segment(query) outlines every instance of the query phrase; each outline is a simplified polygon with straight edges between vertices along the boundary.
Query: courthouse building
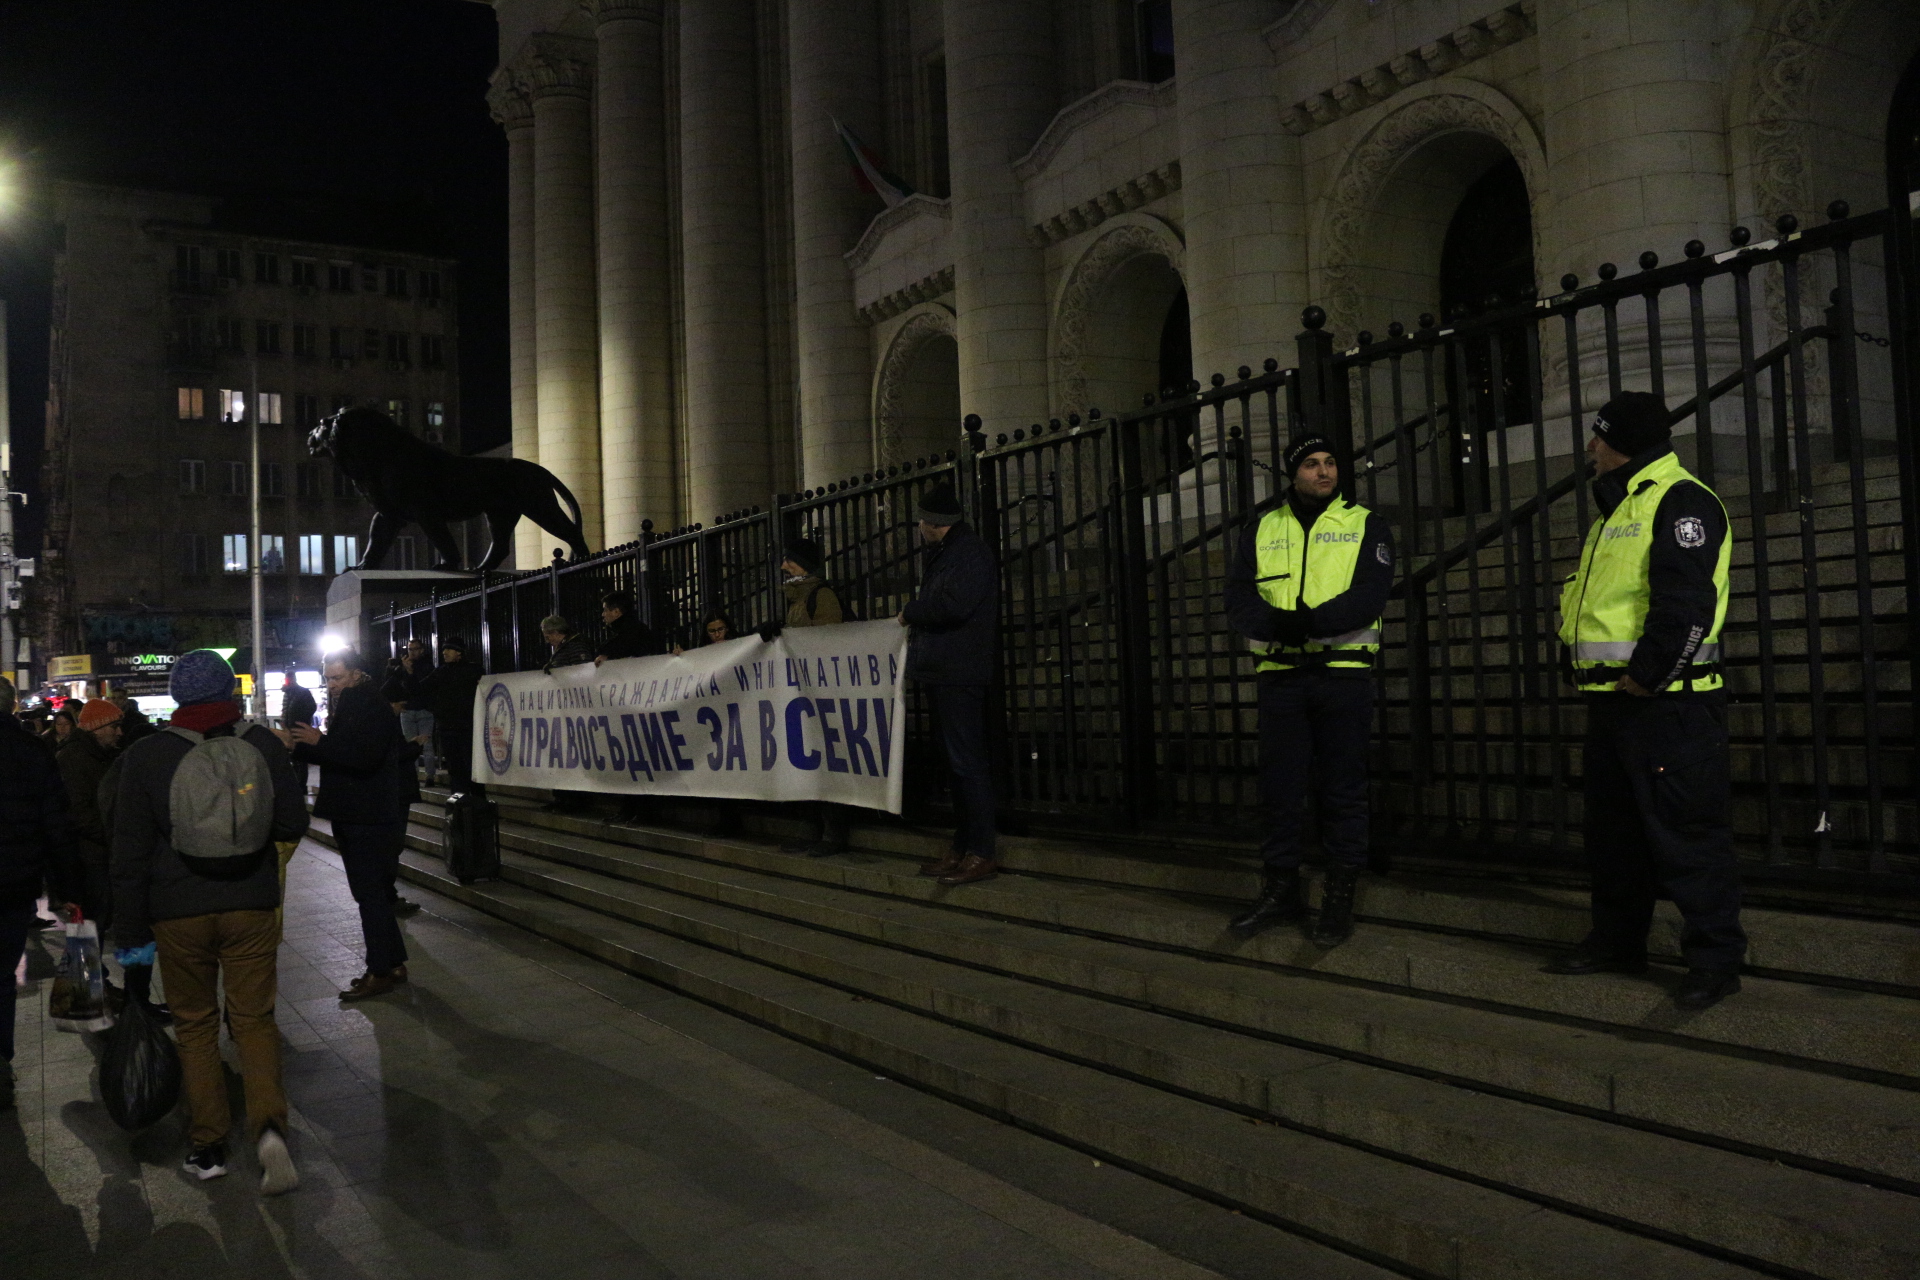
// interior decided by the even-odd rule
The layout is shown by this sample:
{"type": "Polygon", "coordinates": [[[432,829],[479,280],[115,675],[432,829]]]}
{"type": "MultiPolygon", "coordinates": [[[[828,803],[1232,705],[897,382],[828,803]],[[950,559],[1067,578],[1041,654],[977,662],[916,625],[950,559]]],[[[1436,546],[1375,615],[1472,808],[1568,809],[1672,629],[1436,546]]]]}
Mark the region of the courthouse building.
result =
{"type": "MultiPolygon", "coordinates": [[[[372,512],[342,472],[307,452],[305,433],[323,416],[349,404],[375,404],[422,437],[458,450],[454,264],[445,258],[257,234],[229,224],[218,199],[65,182],[54,191],[61,242],[55,261],[44,489],[47,505],[40,639],[47,654],[158,652],[249,643],[250,418],[260,421],[263,570],[270,647],[306,643],[322,626],[328,579],[357,561],[372,512]]],[[[386,567],[424,565],[431,552],[417,532],[403,540],[386,567]]]]}
{"type": "MultiPolygon", "coordinates": [[[[1520,0],[688,0],[496,0],[502,53],[490,100],[510,144],[513,450],[550,468],[580,496],[595,549],[637,538],[641,522],[685,524],[957,445],[962,413],[979,413],[991,434],[1079,411],[1136,407],[1145,392],[1289,356],[1305,304],[1325,306],[1337,337],[1508,303],[1652,250],[1671,263],[1694,237],[1719,250],[1737,223],[1764,235],[1783,212],[1813,225],[1835,197],[1864,212],[1887,202],[1886,134],[1896,83],[1920,44],[1920,7],[1900,0],[1520,0]],[[889,199],[862,188],[836,122],[868,149],[889,199]]],[[[519,564],[542,564],[538,535],[523,523],[519,564]]]]}

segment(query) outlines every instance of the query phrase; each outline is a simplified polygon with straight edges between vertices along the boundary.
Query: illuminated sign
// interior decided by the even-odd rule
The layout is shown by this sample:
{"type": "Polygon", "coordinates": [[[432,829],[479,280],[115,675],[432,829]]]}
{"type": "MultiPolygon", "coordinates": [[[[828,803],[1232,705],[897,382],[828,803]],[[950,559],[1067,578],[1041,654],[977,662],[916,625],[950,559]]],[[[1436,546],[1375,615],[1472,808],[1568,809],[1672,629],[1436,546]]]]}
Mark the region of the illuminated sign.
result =
{"type": "Polygon", "coordinates": [[[55,656],[49,663],[48,676],[50,680],[84,678],[92,673],[93,657],[87,654],[55,656]]]}

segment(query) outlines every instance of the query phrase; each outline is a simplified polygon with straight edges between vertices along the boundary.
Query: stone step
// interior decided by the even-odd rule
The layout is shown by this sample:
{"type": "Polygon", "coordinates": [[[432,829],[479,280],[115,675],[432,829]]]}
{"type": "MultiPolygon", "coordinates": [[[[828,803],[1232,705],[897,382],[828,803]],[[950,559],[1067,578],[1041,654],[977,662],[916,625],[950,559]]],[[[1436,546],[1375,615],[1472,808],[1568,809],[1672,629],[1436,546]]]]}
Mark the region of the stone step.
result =
{"type": "MultiPolygon", "coordinates": [[[[1747,1266],[1541,1205],[1540,1198],[1480,1184],[1329,1136],[1262,1107],[1265,1096],[1200,1099],[1023,1044],[1017,1032],[1070,1034],[1070,995],[866,945],[878,958],[863,969],[854,958],[864,944],[790,927],[751,914],[650,891],[589,872],[569,871],[574,890],[601,910],[510,882],[457,886],[433,858],[409,854],[402,872],[410,879],[639,974],[1101,1155],[1251,1209],[1415,1273],[1467,1278],[1504,1276],[1597,1277],[1629,1268],[1649,1277],[1716,1277],[1754,1274],[1747,1266]],[[713,947],[608,913],[607,907],[643,911],[732,944],[713,947]],[[956,1018],[969,997],[1000,1013],[1014,1033],[983,1034],[956,1018]],[[863,996],[848,978],[887,988],[887,997],[863,996]],[[1017,987],[1028,988],[1018,1013],[1003,1001],[1017,987]],[[829,969],[825,981],[795,965],[829,969]],[[939,999],[939,1011],[913,1004],[939,999]]],[[[1823,1191],[1778,1202],[1791,1244],[1759,1241],[1764,1247],[1866,1276],[1904,1274],[1903,1219],[1887,1207],[1907,1197],[1792,1169],[1791,1177],[1823,1191]],[[1870,1242],[1849,1235],[1855,1213],[1881,1196],[1867,1216],[1895,1225],[1870,1242]],[[1812,1204],[1847,1221],[1839,1228],[1805,1210],[1812,1204]]],[[[1247,1045],[1228,1063],[1207,1060],[1218,1038],[1195,1044],[1199,1029],[1140,1011],[1173,1040],[1143,1056],[1223,1078],[1261,1079],[1270,1095],[1276,1072],[1350,1069],[1282,1046],[1247,1045]]],[[[1763,1161],[1703,1148],[1686,1148],[1745,1171],[1774,1169],[1763,1161]]],[[[1117,1043],[1102,1004],[1083,1050],[1117,1043]]],[[[1429,1105],[1413,1127],[1443,1132],[1445,1112],[1429,1105]]],[[[1670,1196],[1705,1206],[1675,1179],[1670,1196]]],[[[1552,1163],[1533,1154],[1533,1163],[1550,1176],[1552,1163]]],[[[1560,1169],[1570,1191],[1579,1181],[1560,1169]]]]}

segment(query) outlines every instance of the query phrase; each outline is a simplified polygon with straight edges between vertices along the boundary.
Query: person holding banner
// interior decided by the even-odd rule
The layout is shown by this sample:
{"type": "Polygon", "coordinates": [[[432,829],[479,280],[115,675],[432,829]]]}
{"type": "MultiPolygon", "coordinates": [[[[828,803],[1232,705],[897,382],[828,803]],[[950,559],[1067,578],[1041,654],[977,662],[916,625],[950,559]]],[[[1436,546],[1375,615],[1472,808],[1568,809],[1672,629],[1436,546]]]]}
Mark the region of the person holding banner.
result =
{"type": "Polygon", "coordinates": [[[1253,643],[1257,659],[1260,797],[1269,810],[1269,833],[1262,846],[1263,884],[1260,898],[1229,924],[1234,933],[1247,938],[1272,925],[1302,920],[1308,911],[1301,876],[1306,794],[1316,772],[1326,867],[1321,909],[1309,939],[1322,947],[1336,946],[1351,936],[1357,880],[1366,863],[1369,843],[1367,752],[1373,716],[1372,670],[1395,567],[1391,530],[1384,518],[1339,496],[1340,462],[1329,439],[1309,435],[1288,447],[1282,461],[1292,485],[1286,497],[1246,527],[1227,572],[1224,595],[1230,626],[1253,643]]]}
{"type": "Polygon", "coordinates": [[[943,483],[928,491],[916,506],[918,530],[926,545],[921,589],[897,617],[901,625],[911,628],[905,676],[928,688],[937,732],[950,766],[957,828],[948,855],[922,866],[920,872],[950,887],[974,883],[997,875],[996,808],[986,728],[987,693],[994,677],[999,595],[997,567],[985,541],[964,522],[955,490],[943,483]]]}
{"type": "MultiPolygon", "coordinates": [[[[817,542],[797,536],[786,543],[781,569],[786,578],[782,586],[789,607],[784,622],[766,622],[757,633],[768,643],[785,629],[839,624],[845,618],[841,602],[831,586],[820,575],[825,563],[825,554],[817,542]]],[[[847,851],[852,817],[846,807],[822,800],[815,806],[819,834],[814,840],[783,846],[784,852],[801,852],[813,857],[823,857],[847,851]]]]}

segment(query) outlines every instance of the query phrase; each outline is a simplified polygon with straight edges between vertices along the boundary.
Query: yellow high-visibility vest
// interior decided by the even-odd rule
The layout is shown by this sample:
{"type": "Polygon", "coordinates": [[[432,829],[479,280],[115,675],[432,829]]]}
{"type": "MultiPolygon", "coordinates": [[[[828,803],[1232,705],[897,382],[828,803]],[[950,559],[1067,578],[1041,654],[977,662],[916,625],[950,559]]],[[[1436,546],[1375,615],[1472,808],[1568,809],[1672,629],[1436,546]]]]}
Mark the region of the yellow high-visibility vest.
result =
{"type": "MultiPolygon", "coordinates": [[[[1699,482],[1671,453],[1647,463],[1633,478],[1632,490],[1614,511],[1591,526],[1578,568],[1563,587],[1559,636],[1571,657],[1577,687],[1583,691],[1611,691],[1624,672],[1643,633],[1650,600],[1648,565],[1654,536],[1707,537],[1705,528],[1664,530],[1655,527],[1661,500],[1676,483],[1699,482]]],[[[1720,669],[1720,637],[1728,607],[1732,537],[1730,524],[1717,558],[1714,576],[1717,599],[1713,623],[1688,667],[1674,683],[1691,691],[1711,691],[1724,687],[1720,669]]]]}
{"type": "MultiPolygon", "coordinates": [[[[1262,599],[1275,608],[1316,607],[1341,595],[1352,586],[1364,540],[1368,510],[1337,496],[1313,523],[1310,531],[1302,527],[1290,504],[1284,502],[1264,515],[1256,531],[1256,584],[1262,599]]],[[[1308,665],[1364,669],[1370,667],[1380,646],[1381,621],[1377,619],[1367,626],[1336,637],[1309,640],[1301,647],[1257,640],[1252,646],[1260,656],[1258,671],[1285,671],[1308,665]]]]}

